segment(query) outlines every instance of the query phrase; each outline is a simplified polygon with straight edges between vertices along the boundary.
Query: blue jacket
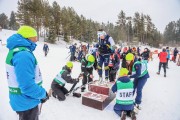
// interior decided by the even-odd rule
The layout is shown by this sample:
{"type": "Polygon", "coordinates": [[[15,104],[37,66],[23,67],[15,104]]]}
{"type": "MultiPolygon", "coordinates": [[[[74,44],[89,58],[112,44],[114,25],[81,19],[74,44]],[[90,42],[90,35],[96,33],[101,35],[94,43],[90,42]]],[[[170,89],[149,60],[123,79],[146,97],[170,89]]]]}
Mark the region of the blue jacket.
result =
{"type": "Polygon", "coordinates": [[[77,46],[73,45],[69,47],[71,53],[75,53],[76,51],[76,47],[77,46]]]}
{"type": "Polygon", "coordinates": [[[33,51],[35,50],[36,46],[36,44],[27,39],[23,38],[22,36],[18,34],[14,34],[7,39],[7,48],[10,50],[20,46],[28,48],[31,52],[25,51],[21,51],[17,53],[14,54],[12,61],[12,65],[14,66],[17,80],[20,89],[22,94],[18,95],[14,94],[9,94],[10,102],[10,104],[13,110],[16,111],[25,111],[31,109],[35,107],[39,104],[41,99],[45,98],[46,94],[46,93],[45,89],[36,84],[34,79],[35,77],[35,58],[32,52],[33,51]]]}
{"type": "Polygon", "coordinates": [[[168,59],[170,59],[170,50],[167,49],[166,51],[168,55],[167,56],[168,59]]]}
{"type": "MultiPolygon", "coordinates": [[[[115,104],[114,106],[114,110],[120,110],[118,111],[129,110],[133,110],[134,106],[134,104],[129,105],[125,105],[115,104]]],[[[126,76],[122,77],[121,77],[116,80],[120,81],[124,83],[127,83],[131,80],[126,76]]],[[[115,83],[112,88],[113,93],[117,92],[117,84],[115,83]]]]}

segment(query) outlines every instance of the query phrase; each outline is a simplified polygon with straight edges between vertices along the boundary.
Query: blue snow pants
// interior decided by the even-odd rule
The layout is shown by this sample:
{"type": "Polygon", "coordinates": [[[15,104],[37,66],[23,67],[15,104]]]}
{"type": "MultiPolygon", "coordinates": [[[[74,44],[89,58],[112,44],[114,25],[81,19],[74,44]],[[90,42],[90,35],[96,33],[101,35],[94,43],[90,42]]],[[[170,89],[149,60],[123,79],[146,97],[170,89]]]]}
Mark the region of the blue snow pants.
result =
{"type": "Polygon", "coordinates": [[[100,54],[98,58],[98,67],[97,67],[98,69],[98,73],[101,78],[102,76],[102,67],[104,62],[105,77],[106,78],[110,77],[109,76],[109,69],[108,65],[109,63],[109,59],[110,55],[108,54],[102,55],[100,54]]]}
{"type": "Polygon", "coordinates": [[[140,78],[134,79],[134,88],[133,95],[135,92],[135,90],[137,94],[135,100],[136,105],[137,104],[141,104],[142,94],[142,90],[147,80],[147,78],[142,78],[144,77],[140,78]]]}

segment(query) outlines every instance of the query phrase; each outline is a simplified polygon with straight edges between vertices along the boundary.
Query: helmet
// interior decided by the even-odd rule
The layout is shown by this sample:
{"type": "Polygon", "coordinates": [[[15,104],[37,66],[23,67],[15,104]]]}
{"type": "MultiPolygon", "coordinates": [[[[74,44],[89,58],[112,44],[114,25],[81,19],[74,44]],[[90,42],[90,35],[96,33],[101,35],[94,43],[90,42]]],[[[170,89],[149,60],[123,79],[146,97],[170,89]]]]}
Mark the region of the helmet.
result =
{"type": "Polygon", "coordinates": [[[85,58],[86,58],[86,60],[90,62],[94,62],[95,60],[94,56],[90,54],[87,54],[85,58]]]}
{"type": "Polygon", "coordinates": [[[21,35],[25,38],[36,37],[37,35],[37,31],[33,28],[29,26],[22,26],[18,29],[17,33],[21,35]]]}
{"type": "Polygon", "coordinates": [[[134,59],[134,55],[132,53],[128,53],[126,56],[126,60],[128,61],[132,61],[134,59]]]}
{"type": "Polygon", "coordinates": [[[127,68],[121,68],[119,71],[119,76],[121,76],[128,75],[128,71],[129,72],[127,68]]]}
{"type": "Polygon", "coordinates": [[[99,46],[98,42],[95,46],[97,49],[99,46]]]}
{"type": "Polygon", "coordinates": [[[69,68],[73,68],[73,63],[70,61],[69,60],[66,64],[67,67],[69,68]]]}

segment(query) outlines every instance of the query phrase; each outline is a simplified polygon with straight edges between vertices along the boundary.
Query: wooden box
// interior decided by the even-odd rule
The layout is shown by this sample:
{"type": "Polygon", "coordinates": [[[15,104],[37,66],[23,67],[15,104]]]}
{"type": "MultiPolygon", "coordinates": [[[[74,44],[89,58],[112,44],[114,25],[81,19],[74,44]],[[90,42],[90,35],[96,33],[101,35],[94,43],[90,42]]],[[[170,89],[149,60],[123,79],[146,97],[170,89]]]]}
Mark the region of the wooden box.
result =
{"type": "Polygon", "coordinates": [[[92,83],[88,85],[88,90],[92,92],[94,92],[100,94],[106,95],[109,96],[111,92],[111,88],[113,84],[114,83],[109,82],[105,83],[99,83],[99,81],[96,81],[92,82],[92,83]]]}
{"type": "Polygon", "coordinates": [[[88,93],[83,94],[82,99],[82,104],[88,106],[99,110],[103,110],[115,97],[115,95],[113,94],[109,96],[105,95],[92,92],[86,92],[88,93]]]}
{"type": "Polygon", "coordinates": [[[111,86],[112,88],[113,83],[107,82],[109,83],[99,83],[99,81],[93,81],[92,83],[88,85],[88,88],[89,92],[88,92],[84,94],[83,93],[82,100],[82,104],[87,106],[92,107],[99,110],[103,110],[115,97],[115,95],[111,90],[111,86]]]}

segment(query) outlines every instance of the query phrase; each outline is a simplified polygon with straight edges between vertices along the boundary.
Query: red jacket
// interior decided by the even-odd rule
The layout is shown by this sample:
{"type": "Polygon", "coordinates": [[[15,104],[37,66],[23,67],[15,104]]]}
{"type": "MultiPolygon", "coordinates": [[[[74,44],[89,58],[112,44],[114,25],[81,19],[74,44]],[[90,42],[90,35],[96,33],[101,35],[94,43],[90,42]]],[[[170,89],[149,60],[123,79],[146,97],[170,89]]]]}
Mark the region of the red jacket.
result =
{"type": "Polygon", "coordinates": [[[167,52],[160,52],[159,55],[160,62],[165,63],[167,62],[167,54],[168,56],[167,52]]]}

